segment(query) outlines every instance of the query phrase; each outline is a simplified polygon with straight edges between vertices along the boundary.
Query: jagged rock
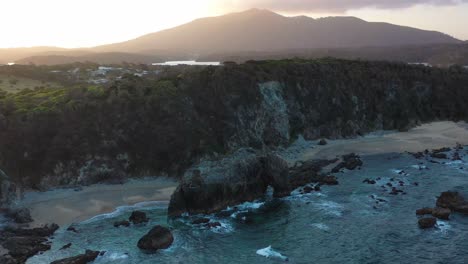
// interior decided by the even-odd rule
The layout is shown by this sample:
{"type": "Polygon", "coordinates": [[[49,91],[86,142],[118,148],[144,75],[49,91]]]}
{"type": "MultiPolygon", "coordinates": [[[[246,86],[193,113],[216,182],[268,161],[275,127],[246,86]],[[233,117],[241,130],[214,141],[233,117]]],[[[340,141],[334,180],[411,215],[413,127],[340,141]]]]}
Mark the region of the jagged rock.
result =
{"type": "Polygon", "coordinates": [[[432,208],[424,208],[416,210],[416,215],[427,215],[432,214],[433,210],[432,208]]]}
{"type": "Polygon", "coordinates": [[[7,212],[7,217],[12,218],[15,223],[22,224],[33,222],[33,220],[30,213],[30,210],[26,208],[19,208],[15,209],[9,209],[7,212]]]}
{"type": "Polygon", "coordinates": [[[15,199],[16,193],[16,186],[12,183],[7,175],[0,169],[0,208],[5,207],[6,207],[15,199]]]}
{"type": "Polygon", "coordinates": [[[252,201],[264,196],[268,187],[272,186],[274,190],[273,195],[276,197],[283,197],[289,195],[292,189],[289,180],[289,171],[287,163],[282,159],[274,155],[258,156],[255,151],[248,149],[241,149],[235,153],[219,160],[213,161],[205,161],[193,168],[187,171],[181,182],[171,197],[168,211],[169,217],[177,217],[184,213],[195,214],[208,214],[220,211],[229,206],[233,206],[248,201],[252,201]]]}
{"type": "Polygon", "coordinates": [[[449,191],[447,192],[443,192],[438,198],[436,204],[438,207],[452,209],[450,210],[457,211],[464,207],[463,206],[468,206],[468,202],[465,201],[464,197],[459,194],[458,192],[453,192],[449,191]]]}
{"type": "Polygon", "coordinates": [[[66,230],[71,232],[78,233],[78,230],[73,226],[69,226],[66,230]]]}
{"type": "Polygon", "coordinates": [[[118,221],[114,222],[113,226],[116,227],[125,226],[123,227],[128,227],[130,226],[130,222],[125,220],[121,220],[123,221],[118,221]]]}
{"type": "Polygon", "coordinates": [[[426,155],[422,152],[418,152],[412,153],[410,151],[409,155],[410,153],[414,158],[419,159],[426,157],[424,156],[426,155]]]}
{"type": "Polygon", "coordinates": [[[83,254],[76,256],[59,260],[55,261],[54,261],[50,264],[85,264],[89,263],[93,261],[99,256],[101,252],[97,251],[86,250],[85,254],[83,254]]]}
{"type": "Polygon", "coordinates": [[[368,179],[366,179],[362,182],[365,183],[373,185],[377,183],[376,182],[375,180],[368,179]]]}
{"type": "Polygon", "coordinates": [[[172,244],[174,240],[173,236],[169,229],[166,228],[158,225],[151,230],[144,236],[138,241],[138,246],[140,249],[152,251],[169,248],[172,244]]]}
{"type": "Polygon", "coordinates": [[[447,154],[443,153],[432,153],[431,156],[433,158],[442,159],[446,159],[448,158],[447,154]]]}
{"type": "MultiPolygon", "coordinates": [[[[221,223],[217,222],[212,222],[214,223],[208,223],[207,222],[206,227],[210,228],[214,228],[221,227],[221,223]]],[[[245,218],[244,217],[244,222],[248,222],[249,220],[245,218]]]]}
{"type": "Polygon", "coordinates": [[[8,250],[10,255],[18,261],[21,262],[35,255],[40,252],[43,252],[48,250],[52,247],[45,243],[49,240],[45,237],[31,236],[15,236],[6,238],[2,245],[6,249],[8,250]]]}
{"type": "Polygon", "coordinates": [[[205,224],[210,222],[210,219],[206,218],[200,218],[198,219],[197,219],[193,221],[192,222],[193,225],[205,224]]]}
{"type": "Polygon", "coordinates": [[[133,223],[134,224],[138,224],[147,223],[149,220],[146,215],[146,213],[139,211],[133,211],[130,217],[129,216],[129,221],[133,223]]]}
{"type": "Polygon", "coordinates": [[[435,154],[440,153],[447,152],[451,151],[451,148],[447,147],[443,147],[445,148],[436,149],[432,150],[432,153],[435,154]]]}
{"type": "Polygon", "coordinates": [[[428,217],[430,218],[422,218],[418,220],[419,227],[422,229],[426,229],[435,227],[436,223],[437,223],[437,219],[433,217],[428,217]]]}
{"type": "Polygon", "coordinates": [[[16,261],[12,256],[8,255],[3,255],[5,256],[0,256],[0,263],[3,264],[17,264],[20,263],[16,261]]]}
{"type": "Polygon", "coordinates": [[[313,189],[315,188],[309,187],[311,186],[307,186],[303,188],[304,193],[310,193],[315,190],[313,189]]]}
{"type": "Polygon", "coordinates": [[[290,168],[290,183],[292,188],[295,189],[313,182],[319,182],[323,178],[320,173],[321,169],[325,167],[336,162],[337,159],[333,160],[312,160],[300,163],[297,163],[294,167],[290,168]]]}
{"type": "Polygon", "coordinates": [[[462,160],[460,155],[459,152],[455,152],[452,157],[452,161],[462,160]]]}
{"type": "Polygon", "coordinates": [[[323,146],[328,144],[328,143],[325,139],[321,139],[318,143],[318,145],[319,145],[323,146]]]}
{"type": "Polygon", "coordinates": [[[332,173],[336,173],[340,171],[341,169],[345,168],[349,170],[353,170],[363,165],[363,163],[359,156],[354,153],[353,153],[346,155],[342,156],[343,161],[339,163],[336,167],[332,169],[332,173]]]}
{"type": "Polygon", "coordinates": [[[451,213],[451,210],[446,208],[441,208],[437,207],[432,210],[432,216],[433,216],[439,219],[445,220],[449,220],[449,217],[451,213]]]}
{"type": "Polygon", "coordinates": [[[70,248],[72,245],[72,243],[69,243],[65,245],[60,248],[60,250],[64,250],[70,248]]]}
{"type": "Polygon", "coordinates": [[[320,183],[322,184],[329,185],[338,185],[339,183],[336,177],[332,175],[327,175],[329,176],[324,176],[324,177],[320,179],[320,183]]]}

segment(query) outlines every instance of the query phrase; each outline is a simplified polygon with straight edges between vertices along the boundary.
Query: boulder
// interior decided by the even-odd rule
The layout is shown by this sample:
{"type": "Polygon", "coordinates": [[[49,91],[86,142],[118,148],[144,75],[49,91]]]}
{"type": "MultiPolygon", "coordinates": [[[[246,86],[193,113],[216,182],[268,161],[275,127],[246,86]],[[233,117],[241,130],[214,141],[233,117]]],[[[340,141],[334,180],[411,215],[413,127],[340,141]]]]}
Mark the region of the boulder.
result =
{"type": "Polygon", "coordinates": [[[214,223],[208,223],[207,222],[206,227],[210,228],[214,228],[221,227],[221,223],[217,222],[212,222],[214,223]]]}
{"type": "Polygon", "coordinates": [[[463,207],[468,205],[468,202],[465,201],[464,197],[459,194],[458,192],[453,192],[449,191],[447,192],[443,192],[438,198],[436,204],[438,207],[452,209],[450,210],[457,211],[463,211],[462,209],[463,207]]]}
{"type": "Polygon", "coordinates": [[[144,236],[139,240],[137,245],[141,250],[156,251],[162,249],[166,249],[170,247],[174,240],[173,236],[169,229],[158,225],[152,229],[144,236]]]}
{"type": "Polygon", "coordinates": [[[433,216],[439,219],[445,220],[449,220],[449,217],[451,213],[451,210],[446,208],[443,208],[437,207],[432,210],[432,216],[433,216]]]}
{"type": "Polygon", "coordinates": [[[293,189],[306,185],[313,182],[319,182],[323,176],[319,172],[325,167],[338,161],[337,159],[334,160],[312,160],[304,162],[297,163],[289,170],[290,178],[290,184],[293,189]]]}
{"type": "Polygon", "coordinates": [[[129,221],[133,223],[134,224],[138,224],[147,223],[149,220],[146,215],[146,213],[139,211],[133,211],[130,217],[129,216],[129,221]]]}
{"type": "Polygon", "coordinates": [[[72,245],[72,243],[69,243],[65,245],[60,248],[59,250],[65,250],[71,247],[72,245]]]}
{"type": "Polygon", "coordinates": [[[97,251],[85,250],[87,251],[83,254],[76,256],[59,260],[51,262],[51,264],[86,264],[94,261],[94,260],[102,253],[97,251]]]}
{"type": "Polygon", "coordinates": [[[416,215],[431,215],[433,211],[433,209],[431,208],[426,208],[428,207],[424,208],[423,208],[416,210],[416,215]]]}
{"type": "Polygon", "coordinates": [[[432,153],[431,156],[433,158],[442,159],[446,159],[448,158],[447,154],[443,153],[432,153]]]}
{"type": "Polygon", "coordinates": [[[344,168],[349,170],[353,170],[363,165],[363,163],[359,156],[354,153],[353,153],[346,155],[342,156],[342,159],[343,161],[339,163],[336,167],[332,169],[332,173],[336,173],[340,171],[340,170],[344,168]]]}
{"type": "Polygon", "coordinates": [[[336,177],[332,175],[327,175],[329,176],[325,176],[320,179],[320,183],[326,185],[338,185],[339,183],[336,177]]]}
{"type": "Polygon", "coordinates": [[[418,223],[420,228],[422,229],[426,229],[435,227],[436,223],[437,223],[437,219],[433,217],[429,217],[427,218],[423,218],[419,219],[418,223]]]}
{"type": "Polygon", "coordinates": [[[289,195],[292,189],[290,184],[288,163],[276,155],[258,155],[253,149],[241,149],[235,153],[219,160],[211,161],[204,161],[186,172],[181,182],[171,197],[168,212],[169,217],[178,217],[184,213],[195,214],[208,214],[221,211],[229,206],[234,206],[243,202],[252,201],[256,199],[263,198],[269,185],[274,189],[273,196],[278,197],[283,197],[289,195]]]}
{"type": "Polygon", "coordinates": [[[318,145],[323,146],[327,145],[328,143],[325,139],[321,139],[318,143],[318,145]]]}

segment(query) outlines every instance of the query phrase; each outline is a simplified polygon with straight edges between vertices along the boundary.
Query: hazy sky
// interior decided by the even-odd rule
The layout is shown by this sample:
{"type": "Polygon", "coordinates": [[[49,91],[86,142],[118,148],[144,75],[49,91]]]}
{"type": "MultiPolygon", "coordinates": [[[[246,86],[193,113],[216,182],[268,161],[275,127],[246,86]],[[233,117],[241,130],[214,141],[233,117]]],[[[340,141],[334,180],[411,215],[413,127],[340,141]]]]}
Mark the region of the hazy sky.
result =
{"type": "Polygon", "coordinates": [[[269,9],[285,15],[307,15],[313,17],[333,15],[345,15],[356,16],[369,21],[382,21],[425,29],[438,30],[464,40],[468,40],[468,0],[1,0],[0,23],[1,27],[0,47],[39,46],[46,45],[50,46],[73,47],[92,46],[122,41],[185,23],[200,17],[219,15],[229,12],[240,11],[254,7],[269,9]]]}

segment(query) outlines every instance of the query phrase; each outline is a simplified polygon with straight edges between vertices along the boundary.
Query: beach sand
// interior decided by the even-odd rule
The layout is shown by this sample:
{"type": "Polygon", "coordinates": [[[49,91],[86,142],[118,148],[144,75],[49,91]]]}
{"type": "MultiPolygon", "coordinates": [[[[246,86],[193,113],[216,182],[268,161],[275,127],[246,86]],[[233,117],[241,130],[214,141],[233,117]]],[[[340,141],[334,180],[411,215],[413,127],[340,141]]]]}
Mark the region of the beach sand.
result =
{"type": "Polygon", "coordinates": [[[386,153],[401,153],[406,151],[413,152],[435,149],[443,147],[454,147],[458,143],[464,145],[468,145],[468,124],[464,122],[455,123],[453,122],[434,122],[416,127],[407,132],[379,132],[355,139],[333,140],[329,141],[327,145],[323,146],[318,146],[304,150],[300,156],[300,160],[304,160],[324,158],[332,158],[354,152],[360,155],[368,155],[386,153]]]}
{"type": "Polygon", "coordinates": [[[133,205],[141,202],[152,201],[157,201],[168,202],[177,185],[175,180],[167,178],[154,178],[148,179],[129,180],[127,183],[120,185],[110,185],[100,184],[84,187],[79,192],[72,189],[60,189],[44,192],[27,192],[24,198],[19,202],[18,206],[30,208],[33,220],[32,227],[50,223],[55,223],[61,226],[67,226],[73,223],[80,222],[91,218],[97,215],[113,212],[117,207],[127,205],[133,205]]]}
{"type": "MultiPolygon", "coordinates": [[[[31,226],[37,226],[48,223],[56,223],[62,226],[66,226],[89,219],[97,215],[113,212],[118,206],[133,205],[141,202],[154,201],[168,202],[177,185],[177,181],[166,178],[152,178],[144,180],[132,180],[122,185],[106,185],[102,184],[85,187],[78,192],[71,189],[61,189],[45,192],[27,192],[19,205],[30,209],[32,217],[35,221],[31,226]]],[[[287,150],[295,152],[294,156],[284,156],[291,165],[298,160],[305,160],[326,158],[328,159],[353,152],[362,155],[367,155],[383,153],[399,153],[407,151],[414,152],[450,146],[454,146],[459,143],[464,145],[468,144],[468,124],[462,122],[458,123],[450,122],[435,122],[417,127],[407,132],[378,132],[354,139],[330,140],[326,146],[317,146],[315,142],[308,142],[295,151],[293,145],[287,150]]]]}

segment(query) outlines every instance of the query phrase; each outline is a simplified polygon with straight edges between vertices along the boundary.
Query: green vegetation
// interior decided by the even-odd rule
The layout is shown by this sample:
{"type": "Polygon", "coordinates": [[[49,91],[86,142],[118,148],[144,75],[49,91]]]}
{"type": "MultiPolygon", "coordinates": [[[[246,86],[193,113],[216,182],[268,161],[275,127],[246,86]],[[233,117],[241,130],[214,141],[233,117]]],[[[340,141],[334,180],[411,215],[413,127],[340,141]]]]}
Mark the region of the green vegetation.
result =
{"type": "Polygon", "coordinates": [[[177,176],[204,154],[229,152],[239,146],[274,147],[281,141],[265,140],[272,127],[271,120],[263,120],[263,139],[254,137],[251,124],[255,125],[262,110],[262,96],[257,86],[260,82],[277,81],[283,85],[283,96],[288,106],[289,126],[292,137],[302,134],[307,138],[352,136],[378,129],[405,129],[416,123],[437,120],[466,120],[468,116],[468,72],[460,67],[442,69],[383,62],[351,61],[327,58],[316,60],[251,61],[242,65],[230,64],[224,67],[179,67],[167,69],[155,78],[142,78],[129,74],[109,85],[74,84],[63,88],[50,88],[23,89],[15,93],[0,91],[0,166],[8,175],[31,186],[37,186],[45,176],[60,177],[68,176],[60,184],[72,183],[81,169],[89,160],[98,160],[129,175],[166,172],[177,176]],[[129,157],[122,162],[121,156],[129,157]]]}

